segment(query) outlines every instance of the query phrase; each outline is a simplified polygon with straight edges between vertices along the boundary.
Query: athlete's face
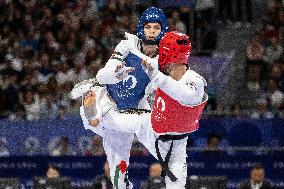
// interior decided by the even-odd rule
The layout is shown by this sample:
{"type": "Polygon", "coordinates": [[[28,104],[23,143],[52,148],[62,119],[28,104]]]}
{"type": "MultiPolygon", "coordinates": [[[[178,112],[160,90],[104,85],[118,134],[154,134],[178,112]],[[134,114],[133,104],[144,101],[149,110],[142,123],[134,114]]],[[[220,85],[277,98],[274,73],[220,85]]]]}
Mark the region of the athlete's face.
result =
{"type": "Polygon", "coordinates": [[[144,26],[144,33],[146,37],[147,40],[154,40],[161,32],[161,27],[160,23],[156,22],[154,23],[146,23],[144,26]]]}

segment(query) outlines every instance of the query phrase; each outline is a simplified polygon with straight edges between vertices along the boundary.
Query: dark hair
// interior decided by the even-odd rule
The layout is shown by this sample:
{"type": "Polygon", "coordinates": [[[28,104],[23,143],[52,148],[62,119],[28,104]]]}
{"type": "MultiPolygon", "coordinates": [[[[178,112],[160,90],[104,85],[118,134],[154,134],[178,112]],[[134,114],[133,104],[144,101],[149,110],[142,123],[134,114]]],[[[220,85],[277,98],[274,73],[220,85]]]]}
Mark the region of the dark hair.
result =
{"type": "Polygon", "coordinates": [[[46,170],[52,169],[58,172],[59,174],[59,168],[53,165],[48,165],[48,169],[46,170]]]}
{"type": "Polygon", "coordinates": [[[252,170],[256,169],[260,170],[258,169],[264,169],[264,167],[262,163],[255,163],[252,167],[251,171],[252,170]]]}
{"type": "Polygon", "coordinates": [[[219,134],[215,133],[208,133],[207,139],[208,141],[212,139],[213,138],[218,138],[216,139],[221,140],[221,136],[219,134]]]}

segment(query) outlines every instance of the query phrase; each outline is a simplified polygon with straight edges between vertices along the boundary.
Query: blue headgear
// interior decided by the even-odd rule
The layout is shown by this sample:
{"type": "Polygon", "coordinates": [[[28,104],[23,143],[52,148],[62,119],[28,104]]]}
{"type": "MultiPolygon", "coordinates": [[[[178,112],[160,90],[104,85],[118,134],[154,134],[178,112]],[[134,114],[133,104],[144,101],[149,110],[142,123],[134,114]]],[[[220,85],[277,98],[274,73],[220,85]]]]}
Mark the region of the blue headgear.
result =
{"type": "Polygon", "coordinates": [[[163,35],[167,32],[168,28],[165,14],[164,13],[161,9],[155,7],[151,7],[145,10],[140,18],[136,28],[137,36],[144,41],[147,41],[146,37],[144,33],[144,24],[149,22],[152,23],[157,22],[161,24],[161,32],[154,40],[154,42],[159,42],[163,35]]]}

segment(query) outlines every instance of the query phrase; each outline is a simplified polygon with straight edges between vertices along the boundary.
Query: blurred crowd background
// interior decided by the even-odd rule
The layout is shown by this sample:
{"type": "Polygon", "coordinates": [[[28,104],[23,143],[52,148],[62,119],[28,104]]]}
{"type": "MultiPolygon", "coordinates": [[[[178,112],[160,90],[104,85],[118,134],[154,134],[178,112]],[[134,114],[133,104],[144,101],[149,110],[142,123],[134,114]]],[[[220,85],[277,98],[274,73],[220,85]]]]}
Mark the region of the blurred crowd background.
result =
{"type": "MultiPolygon", "coordinates": [[[[78,114],[81,101],[71,100],[69,93],[75,84],[85,79],[93,78],[101,67],[102,68],[111,55],[115,47],[124,36],[124,32],[135,34],[136,25],[140,15],[147,7],[161,5],[161,1],[121,0],[0,0],[0,120],[11,121],[26,120],[35,122],[44,119],[54,119],[65,120],[68,115],[78,114]]],[[[175,30],[189,34],[193,45],[193,51],[192,56],[209,57],[225,57],[229,62],[228,73],[230,77],[228,85],[223,87],[227,90],[226,97],[211,93],[203,118],[233,117],[237,119],[250,118],[256,120],[264,120],[284,119],[284,57],[283,53],[284,35],[284,0],[227,0],[203,1],[199,0],[194,9],[187,7],[162,7],[166,15],[170,31],[175,30]]],[[[103,156],[102,139],[96,135],[92,140],[91,146],[87,151],[79,152],[69,145],[69,137],[63,136],[58,140],[58,146],[48,153],[52,156],[67,155],[103,156]]],[[[222,139],[217,133],[209,133],[207,142],[203,142],[205,151],[215,151],[222,139]]],[[[135,139],[130,155],[145,156],[149,155],[148,151],[135,139]]],[[[9,149],[5,148],[6,138],[0,138],[0,156],[10,156],[9,149]]],[[[34,155],[33,143],[28,143],[25,155],[34,155]]]]}
{"type": "MultiPolygon", "coordinates": [[[[30,1],[19,0],[15,1],[1,0],[0,5],[0,91],[0,118],[36,120],[45,117],[51,118],[62,117],[66,114],[79,112],[75,101],[70,100],[69,93],[74,84],[82,80],[94,77],[99,69],[104,66],[115,47],[124,36],[124,32],[134,33],[139,15],[148,7],[157,3],[151,1],[113,0],[102,0],[98,1],[86,0],[77,1],[73,0],[64,1],[60,0],[42,1],[28,0],[30,1]]],[[[237,98],[225,104],[226,99],[212,95],[207,110],[208,116],[232,115],[250,117],[258,119],[262,117],[266,118],[283,117],[284,102],[283,45],[283,28],[284,16],[282,0],[271,0],[263,2],[260,7],[253,8],[251,1],[219,1],[211,4],[197,3],[195,13],[186,7],[172,8],[165,9],[170,30],[177,30],[190,35],[194,49],[193,55],[200,56],[214,56],[218,50],[218,45],[227,46],[222,44],[226,39],[221,36],[228,30],[234,33],[240,32],[247,28],[249,32],[246,43],[240,46],[246,46],[245,56],[238,63],[245,67],[241,71],[232,73],[245,76],[244,85],[240,90],[249,91],[249,100],[237,98]],[[259,8],[264,11],[255,10],[259,8]]],[[[232,81],[231,86],[241,81],[232,81]]]]}

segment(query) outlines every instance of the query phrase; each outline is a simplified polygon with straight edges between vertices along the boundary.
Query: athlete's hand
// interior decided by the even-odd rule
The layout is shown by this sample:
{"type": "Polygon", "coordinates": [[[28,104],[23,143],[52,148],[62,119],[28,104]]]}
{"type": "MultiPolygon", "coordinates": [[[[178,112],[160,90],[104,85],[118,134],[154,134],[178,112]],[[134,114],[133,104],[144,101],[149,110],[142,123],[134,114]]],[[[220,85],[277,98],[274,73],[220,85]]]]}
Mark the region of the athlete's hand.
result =
{"type": "Polygon", "coordinates": [[[153,69],[152,65],[151,64],[146,61],[148,60],[142,60],[142,63],[141,61],[142,67],[143,65],[145,69],[149,71],[152,71],[153,69]]]}
{"type": "Polygon", "coordinates": [[[135,70],[135,68],[131,67],[126,67],[124,62],[123,64],[121,64],[116,67],[115,74],[117,78],[117,79],[121,80],[128,76],[129,73],[135,70]]]}
{"type": "Polygon", "coordinates": [[[158,70],[157,70],[148,62],[146,61],[148,60],[142,60],[142,61],[141,63],[144,68],[144,69],[150,78],[151,79],[157,74],[158,70]]]}

